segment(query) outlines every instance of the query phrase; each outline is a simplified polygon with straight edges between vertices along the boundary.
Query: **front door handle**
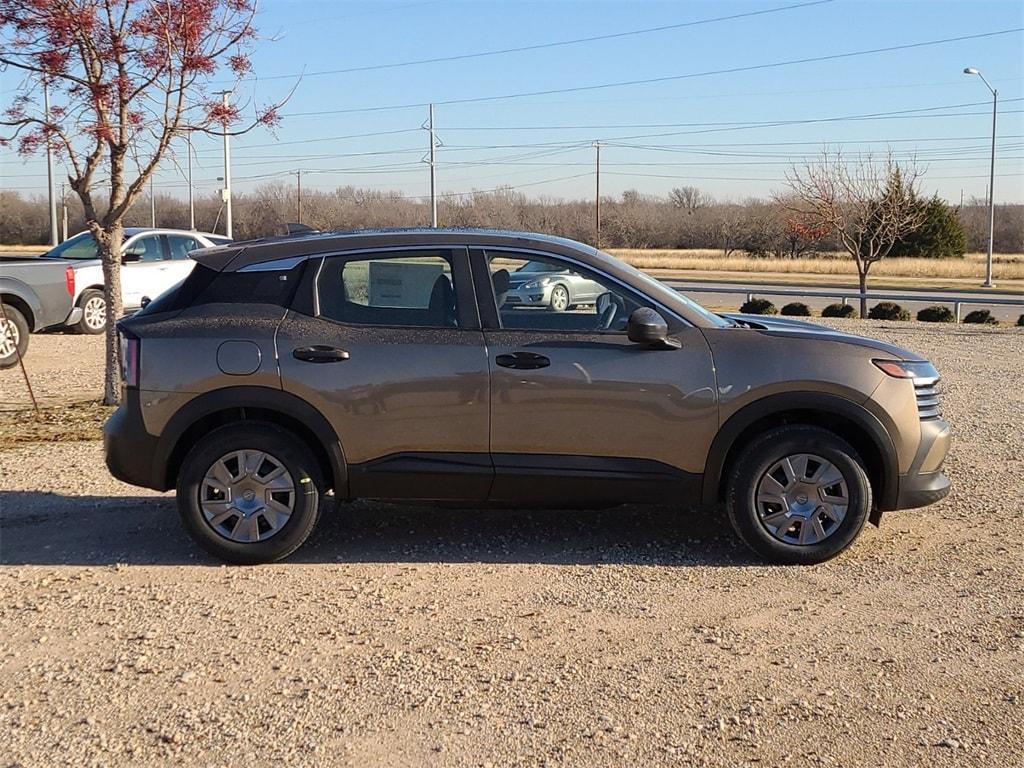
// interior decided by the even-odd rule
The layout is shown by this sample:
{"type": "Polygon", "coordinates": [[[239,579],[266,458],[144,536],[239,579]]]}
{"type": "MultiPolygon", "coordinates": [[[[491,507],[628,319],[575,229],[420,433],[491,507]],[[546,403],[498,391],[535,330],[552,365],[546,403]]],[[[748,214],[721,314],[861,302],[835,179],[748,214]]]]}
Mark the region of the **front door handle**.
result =
{"type": "Polygon", "coordinates": [[[496,364],[503,367],[524,370],[530,370],[543,368],[550,365],[550,360],[545,356],[529,352],[516,352],[509,354],[504,354],[496,356],[496,364]]]}
{"type": "Polygon", "coordinates": [[[294,349],[292,354],[295,359],[307,362],[318,363],[327,363],[348,360],[350,356],[346,350],[329,346],[321,345],[314,345],[294,349]]]}

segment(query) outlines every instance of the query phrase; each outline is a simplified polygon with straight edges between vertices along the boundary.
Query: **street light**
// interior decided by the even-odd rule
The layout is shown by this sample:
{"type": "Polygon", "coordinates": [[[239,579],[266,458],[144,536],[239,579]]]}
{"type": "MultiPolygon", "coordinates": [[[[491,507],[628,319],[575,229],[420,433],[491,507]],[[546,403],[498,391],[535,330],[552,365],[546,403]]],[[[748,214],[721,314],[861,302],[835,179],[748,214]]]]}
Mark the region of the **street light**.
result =
{"type": "Polygon", "coordinates": [[[963,72],[968,75],[977,75],[991,92],[993,97],[992,134],[989,195],[989,237],[986,267],[986,277],[981,287],[993,288],[992,273],[994,226],[994,170],[996,143],[996,120],[998,91],[991,86],[979,70],[973,67],[966,67],[963,72]]]}

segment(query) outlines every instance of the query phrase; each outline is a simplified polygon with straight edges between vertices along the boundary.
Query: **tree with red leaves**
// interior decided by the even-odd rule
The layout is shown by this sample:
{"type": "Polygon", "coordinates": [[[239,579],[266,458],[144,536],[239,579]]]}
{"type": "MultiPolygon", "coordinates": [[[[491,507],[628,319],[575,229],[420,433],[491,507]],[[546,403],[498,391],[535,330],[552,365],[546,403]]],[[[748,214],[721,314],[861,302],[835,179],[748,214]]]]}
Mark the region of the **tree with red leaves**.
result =
{"type": "Polygon", "coordinates": [[[237,107],[226,105],[211,92],[214,76],[241,78],[251,70],[248,55],[256,38],[254,0],[0,0],[0,68],[24,76],[18,90],[0,121],[9,130],[0,139],[0,147],[13,145],[26,156],[49,148],[67,165],[69,185],[81,200],[87,223],[102,259],[106,299],[106,369],[104,403],[114,404],[120,400],[119,369],[120,349],[115,323],[122,311],[120,273],[124,215],[139,198],[162,158],[171,153],[171,141],[189,131],[240,134],[259,125],[274,126],[280,103],[257,111],[245,125],[237,107]],[[54,103],[47,115],[40,106],[39,91],[46,86],[54,103]]]}

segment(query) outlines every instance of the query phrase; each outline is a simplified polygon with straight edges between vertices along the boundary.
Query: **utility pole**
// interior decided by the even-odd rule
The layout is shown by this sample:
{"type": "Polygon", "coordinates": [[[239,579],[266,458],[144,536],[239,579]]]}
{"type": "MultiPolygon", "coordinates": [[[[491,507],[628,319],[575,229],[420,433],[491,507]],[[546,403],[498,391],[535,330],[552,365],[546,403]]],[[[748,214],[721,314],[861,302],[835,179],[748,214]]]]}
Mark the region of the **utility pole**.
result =
{"type": "Polygon", "coordinates": [[[155,198],[154,185],[155,167],[153,172],[150,176],[149,182],[150,190],[151,214],[151,227],[156,229],[156,211],[155,198]]]}
{"type": "MultiPolygon", "coordinates": [[[[223,127],[224,159],[224,187],[222,195],[225,206],[225,234],[229,239],[233,238],[231,186],[230,167],[230,157],[229,134],[226,121],[223,127]]],[[[224,108],[229,106],[229,98],[233,92],[229,90],[218,92],[222,96],[224,108]]]]}
{"type": "Polygon", "coordinates": [[[595,247],[600,248],[601,226],[601,214],[600,161],[601,142],[597,140],[592,143],[596,151],[595,180],[595,247]]]}
{"type": "Polygon", "coordinates": [[[301,174],[301,169],[296,171],[297,181],[297,213],[296,222],[302,224],[302,197],[301,174]]]}
{"type": "MultiPolygon", "coordinates": [[[[53,156],[50,138],[47,133],[47,164],[49,219],[50,225],[50,247],[58,245],[58,239],[55,192],[54,185],[53,156]]],[[[48,85],[44,79],[43,85],[44,103],[44,122],[49,126],[50,108],[48,85]]]]}
{"type": "Polygon", "coordinates": [[[188,156],[187,163],[188,191],[189,212],[190,220],[190,230],[195,230],[195,220],[194,197],[192,170],[192,151],[191,132],[186,132],[187,144],[187,152],[188,156]]]}
{"type": "Polygon", "coordinates": [[[990,169],[989,198],[989,237],[986,267],[986,275],[982,287],[993,288],[993,256],[994,234],[994,172],[996,149],[996,127],[998,91],[991,88],[993,99],[992,124],[991,160],[990,169]]]}
{"type": "Polygon", "coordinates": [[[61,186],[62,225],[62,233],[61,242],[67,240],[68,236],[68,211],[65,190],[65,183],[62,181],[61,186]]]}
{"type": "Polygon", "coordinates": [[[430,182],[431,212],[431,228],[438,228],[437,211],[436,184],[436,142],[433,104],[430,103],[428,113],[428,124],[430,145],[429,150],[430,182]]]}
{"type": "Polygon", "coordinates": [[[976,67],[968,67],[963,70],[964,74],[978,76],[992,94],[992,130],[990,176],[990,181],[986,193],[989,205],[989,238],[986,265],[986,275],[982,287],[987,288],[995,287],[992,280],[994,233],[994,174],[996,150],[996,137],[998,89],[993,88],[981,72],[976,67]]]}

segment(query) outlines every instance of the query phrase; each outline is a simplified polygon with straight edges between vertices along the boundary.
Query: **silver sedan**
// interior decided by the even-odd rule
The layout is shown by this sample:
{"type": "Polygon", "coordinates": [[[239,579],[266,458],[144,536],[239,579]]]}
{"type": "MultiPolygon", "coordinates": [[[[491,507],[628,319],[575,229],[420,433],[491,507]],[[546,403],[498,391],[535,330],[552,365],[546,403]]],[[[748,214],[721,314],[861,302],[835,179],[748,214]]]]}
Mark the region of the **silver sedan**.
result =
{"type": "Polygon", "coordinates": [[[509,288],[505,300],[505,306],[526,306],[543,307],[558,312],[566,311],[580,304],[593,304],[604,289],[596,282],[569,270],[557,270],[552,265],[538,261],[531,261],[509,275],[509,288]]]}

